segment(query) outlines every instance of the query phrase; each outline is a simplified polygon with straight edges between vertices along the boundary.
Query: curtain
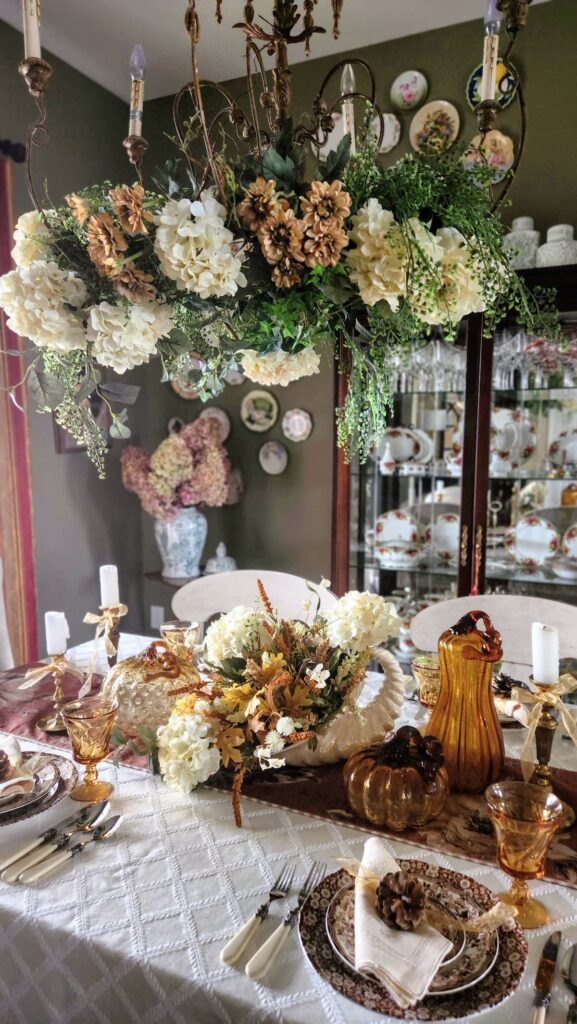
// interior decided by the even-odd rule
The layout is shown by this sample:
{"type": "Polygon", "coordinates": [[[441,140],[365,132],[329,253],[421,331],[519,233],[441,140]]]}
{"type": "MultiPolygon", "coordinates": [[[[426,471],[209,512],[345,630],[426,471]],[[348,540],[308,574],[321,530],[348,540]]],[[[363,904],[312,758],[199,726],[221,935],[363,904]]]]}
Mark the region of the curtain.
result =
{"type": "MultiPolygon", "coordinates": [[[[17,665],[37,659],[36,589],[33,518],[27,400],[26,388],[21,384],[26,368],[23,341],[8,330],[4,314],[0,311],[0,551],[4,569],[4,590],[9,636],[17,665]],[[15,388],[16,404],[11,398],[7,388],[15,388]],[[8,349],[16,355],[7,354],[8,349]]],[[[11,269],[10,253],[14,220],[11,161],[0,158],[0,275],[11,269]]]]}

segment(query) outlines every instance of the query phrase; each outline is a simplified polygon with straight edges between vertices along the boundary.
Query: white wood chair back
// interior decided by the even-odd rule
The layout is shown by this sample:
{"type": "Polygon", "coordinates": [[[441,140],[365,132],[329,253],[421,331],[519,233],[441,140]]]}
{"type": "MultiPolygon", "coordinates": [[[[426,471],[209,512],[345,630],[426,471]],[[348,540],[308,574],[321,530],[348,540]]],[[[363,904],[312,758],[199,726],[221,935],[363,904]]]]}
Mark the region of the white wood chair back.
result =
{"type": "Polygon", "coordinates": [[[558,628],[560,639],[560,658],[577,658],[577,607],[551,600],[536,597],[513,595],[481,595],[476,597],[462,597],[433,604],[418,613],[411,622],[411,637],[416,647],[424,651],[436,651],[440,634],[452,626],[469,611],[476,609],[485,611],[501,635],[503,643],[504,661],[518,665],[530,666],[532,661],[531,626],[535,620],[558,628]]]}
{"type": "MultiPolygon", "coordinates": [[[[177,591],[172,600],[172,609],[177,619],[205,623],[213,616],[230,611],[237,605],[255,606],[258,600],[257,579],[261,580],[273,606],[280,616],[286,618],[305,618],[303,603],[308,600],[316,601],[315,595],[309,591],[303,578],[282,572],[261,570],[240,570],[232,572],[197,578],[187,583],[177,591]]],[[[320,611],[326,611],[334,605],[337,599],[331,591],[317,587],[320,597],[320,611]]]]}

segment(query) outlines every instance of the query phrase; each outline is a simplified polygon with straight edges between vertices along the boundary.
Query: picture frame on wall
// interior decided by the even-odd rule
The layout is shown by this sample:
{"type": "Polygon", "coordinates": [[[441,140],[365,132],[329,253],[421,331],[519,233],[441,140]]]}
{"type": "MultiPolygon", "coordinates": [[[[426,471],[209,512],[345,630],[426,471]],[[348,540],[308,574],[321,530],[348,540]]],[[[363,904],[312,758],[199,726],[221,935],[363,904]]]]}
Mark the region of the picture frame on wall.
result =
{"type": "MultiPolygon", "coordinates": [[[[94,391],[81,405],[85,408],[89,408],[95,422],[108,438],[108,434],[111,423],[110,411],[105,399],[94,391]]],[[[55,440],[55,449],[58,454],[66,454],[74,452],[86,452],[86,445],[79,442],[65,429],[59,425],[53,416],[55,440]]],[[[111,443],[108,439],[108,448],[111,443]]]]}

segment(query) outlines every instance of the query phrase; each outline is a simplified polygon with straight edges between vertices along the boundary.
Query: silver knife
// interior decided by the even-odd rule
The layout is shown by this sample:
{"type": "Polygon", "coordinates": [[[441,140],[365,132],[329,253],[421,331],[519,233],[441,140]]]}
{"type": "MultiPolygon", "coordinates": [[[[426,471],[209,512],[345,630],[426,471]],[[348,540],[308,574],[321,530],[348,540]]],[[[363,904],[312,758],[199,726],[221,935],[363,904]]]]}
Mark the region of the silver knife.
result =
{"type": "Polygon", "coordinates": [[[3,860],[0,861],[0,872],[42,844],[53,842],[59,832],[66,828],[75,825],[85,824],[98,805],[91,804],[87,805],[54,826],[42,833],[25,845],[21,847],[3,860]]]}
{"type": "Polygon", "coordinates": [[[534,986],[535,990],[533,1024],[543,1024],[551,1001],[551,991],[561,936],[561,931],[556,931],[549,936],[545,944],[539,963],[534,986]]]}
{"type": "Polygon", "coordinates": [[[86,846],[93,842],[100,842],[106,839],[115,832],[123,820],[122,815],[117,815],[108,819],[93,830],[85,840],[49,857],[46,861],[21,874],[18,880],[24,884],[34,882],[55,869],[68,860],[83,852],[86,846]]]}
{"type": "Polygon", "coordinates": [[[110,809],[110,800],[103,800],[93,806],[85,821],[80,822],[76,821],[71,825],[58,831],[53,838],[46,839],[34,850],[9,866],[0,873],[0,878],[4,881],[11,883],[16,881],[21,873],[39,863],[67,846],[75,833],[88,832],[92,830],[103,821],[110,809]]]}

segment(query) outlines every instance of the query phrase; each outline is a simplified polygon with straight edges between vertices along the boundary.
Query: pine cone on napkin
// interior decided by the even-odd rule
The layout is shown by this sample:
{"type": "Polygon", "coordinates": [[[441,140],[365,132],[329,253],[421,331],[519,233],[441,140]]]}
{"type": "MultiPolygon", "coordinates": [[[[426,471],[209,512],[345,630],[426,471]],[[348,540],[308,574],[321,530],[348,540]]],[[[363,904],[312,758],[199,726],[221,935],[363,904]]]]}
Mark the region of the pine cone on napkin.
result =
{"type": "Polygon", "coordinates": [[[412,931],[420,923],[424,916],[426,901],[426,895],[422,884],[415,878],[402,871],[398,871],[384,876],[379,883],[376,894],[376,908],[378,913],[389,927],[404,931],[412,931]]]}

